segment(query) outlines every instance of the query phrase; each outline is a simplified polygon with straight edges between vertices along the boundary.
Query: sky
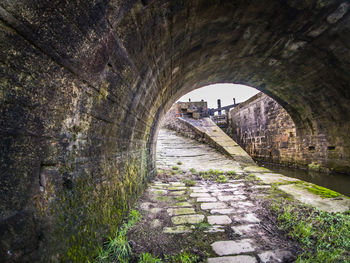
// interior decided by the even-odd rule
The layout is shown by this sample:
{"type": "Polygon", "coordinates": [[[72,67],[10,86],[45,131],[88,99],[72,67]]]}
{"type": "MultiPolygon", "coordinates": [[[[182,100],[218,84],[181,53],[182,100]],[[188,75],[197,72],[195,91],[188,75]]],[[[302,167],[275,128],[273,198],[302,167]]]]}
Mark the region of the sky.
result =
{"type": "Polygon", "coordinates": [[[178,100],[180,101],[187,102],[191,97],[191,101],[199,101],[202,99],[208,102],[208,108],[217,108],[217,99],[221,99],[221,106],[225,106],[228,105],[233,104],[233,98],[236,98],[236,103],[245,101],[259,92],[259,91],[254,88],[248,86],[233,84],[214,84],[197,89],[183,96],[178,100]]]}

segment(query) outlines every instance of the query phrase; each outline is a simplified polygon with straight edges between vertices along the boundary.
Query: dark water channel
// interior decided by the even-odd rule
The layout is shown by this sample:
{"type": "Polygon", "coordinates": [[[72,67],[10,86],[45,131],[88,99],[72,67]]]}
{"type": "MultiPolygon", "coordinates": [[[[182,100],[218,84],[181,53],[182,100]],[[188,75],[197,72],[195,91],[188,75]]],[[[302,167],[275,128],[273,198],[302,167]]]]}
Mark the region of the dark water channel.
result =
{"type": "Polygon", "coordinates": [[[285,167],[274,165],[264,163],[260,165],[269,169],[274,172],[282,174],[286,176],[295,178],[299,179],[325,187],[340,193],[349,197],[350,197],[350,176],[342,174],[328,174],[315,172],[304,170],[285,167]]]}

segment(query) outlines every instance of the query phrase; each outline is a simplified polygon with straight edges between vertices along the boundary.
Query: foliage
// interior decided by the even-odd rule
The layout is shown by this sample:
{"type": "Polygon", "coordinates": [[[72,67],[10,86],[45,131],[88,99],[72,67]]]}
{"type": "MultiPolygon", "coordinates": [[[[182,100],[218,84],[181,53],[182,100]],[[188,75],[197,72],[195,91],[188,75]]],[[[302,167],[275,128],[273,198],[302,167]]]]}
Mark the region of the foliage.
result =
{"type": "Polygon", "coordinates": [[[183,180],[183,182],[185,185],[186,186],[195,186],[196,185],[196,181],[192,180],[183,180]]]}
{"type": "Polygon", "coordinates": [[[206,230],[212,226],[208,223],[206,222],[200,222],[202,223],[195,224],[196,229],[201,230],[206,230]]]}
{"type": "Polygon", "coordinates": [[[298,257],[297,262],[302,263],[310,262],[317,263],[350,262],[350,215],[347,213],[331,213],[325,212],[303,205],[294,205],[283,203],[272,205],[272,210],[279,214],[277,219],[279,228],[287,232],[290,237],[300,242],[304,252],[298,257]]]}
{"type": "Polygon", "coordinates": [[[179,170],[179,167],[177,166],[172,166],[172,170],[179,170]]]}
{"type": "Polygon", "coordinates": [[[228,177],[234,177],[236,174],[236,172],[234,171],[227,171],[226,174],[228,177]]]}
{"type": "Polygon", "coordinates": [[[182,163],[183,162],[179,161],[178,160],[177,165],[182,165],[182,163]]]}
{"type": "Polygon", "coordinates": [[[115,233],[114,237],[109,237],[109,241],[105,243],[104,247],[100,247],[98,255],[96,262],[100,263],[117,262],[128,262],[129,258],[131,254],[131,248],[126,236],[126,232],[131,228],[139,221],[141,217],[138,211],[132,210],[129,215],[128,219],[122,226],[119,231],[115,233]]]}
{"type": "Polygon", "coordinates": [[[143,253],[140,255],[138,263],[162,263],[162,259],[161,261],[158,257],[153,257],[151,254],[146,252],[147,253],[143,253]]]}
{"type": "Polygon", "coordinates": [[[228,181],[227,177],[224,176],[224,175],[220,175],[216,177],[215,181],[219,183],[226,183],[228,181]]]}
{"type": "Polygon", "coordinates": [[[193,168],[192,167],[189,171],[192,173],[196,173],[196,170],[193,168]]]}
{"type": "Polygon", "coordinates": [[[199,256],[196,255],[189,252],[184,251],[180,253],[179,254],[170,256],[166,255],[165,256],[165,261],[171,263],[194,263],[199,262],[199,256]]]}
{"type": "Polygon", "coordinates": [[[208,172],[202,171],[198,173],[200,174],[199,175],[204,179],[207,180],[211,178],[211,176],[208,172]]]}

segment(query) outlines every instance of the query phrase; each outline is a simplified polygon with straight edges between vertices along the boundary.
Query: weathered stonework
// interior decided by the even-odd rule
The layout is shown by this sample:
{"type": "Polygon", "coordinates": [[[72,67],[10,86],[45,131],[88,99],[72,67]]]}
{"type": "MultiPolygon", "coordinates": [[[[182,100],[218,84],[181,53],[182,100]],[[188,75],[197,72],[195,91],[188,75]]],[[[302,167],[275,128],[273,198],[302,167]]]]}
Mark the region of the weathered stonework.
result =
{"type": "Polygon", "coordinates": [[[256,87],[278,101],[292,117],[302,139],[321,137],[337,150],[328,154],[327,165],[343,171],[350,171],[350,132],[349,53],[349,4],[345,1],[275,1],[222,1],[218,0],[180,1],[144,1],[128,0],[64,1],[32,0],[4,1],[0,3],[0,177],[1,198],[0,203],[0,258],[5,261],[34,262],[40,259],[45,262],[67,259],[87,262],[86,248],[102,241],[106,233],[115,227],[125,213],[130,201],[138,192],[154,168],[155,144],[161,117],[180,96],[201,86],[219,82],[232,82],[256,87]],[[113,217],[113,225],[100,216],[113,217]],[[118,204],[111,201],[111,196],[119,196],[118,204]],[[100,206],[106,201],[107,207],[100,206]]]}
{"type": "Polygon", "coordinates": [[[343,161],[333,158],[340,155],[343,144],[336,145],[331,145],[325,134],[320,133],[316,135],[306,135],[308,131],[302,130],[298,130],[291,117],[285,109],[274,100],[263,93],[259,93],[230,111],[229,125],[228,134],[237,142],[256,160],[272,163],[301,167],[315,166],[322,171],[337,170],[337,166],[332,166],[332,164],[343,161]]]}

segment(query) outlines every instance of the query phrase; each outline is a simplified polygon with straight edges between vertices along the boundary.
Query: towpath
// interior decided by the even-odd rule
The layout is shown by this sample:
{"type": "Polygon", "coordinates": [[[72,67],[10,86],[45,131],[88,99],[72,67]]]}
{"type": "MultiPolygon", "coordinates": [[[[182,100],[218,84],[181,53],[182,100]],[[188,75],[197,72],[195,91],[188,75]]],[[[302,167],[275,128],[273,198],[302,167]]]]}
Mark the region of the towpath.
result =
{"type": "Polygon", "coordinates": [[[187,252],[199,259],[195,262],[224,263],[286,262],[294,262],[298,249],[296,244],[284,237],[278,229],[264,199],[270,189],[270,185],[259,184],[259,180],[234,161],[206,145],[178,135],[173,131],[161,130],[158,138],[157,159],[158,175],[147,190],[140,200],[138,206],[143,215],[143,219],[129,234],[129,238],[135,242],[134,250],[138,253],[149,252],[158,257],[169,258],[171,263],[181,259],[171,259],[171,255],[181,255],[186,256],[187,252]]]}

